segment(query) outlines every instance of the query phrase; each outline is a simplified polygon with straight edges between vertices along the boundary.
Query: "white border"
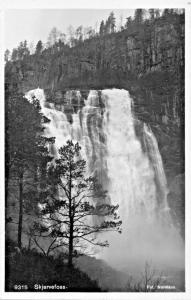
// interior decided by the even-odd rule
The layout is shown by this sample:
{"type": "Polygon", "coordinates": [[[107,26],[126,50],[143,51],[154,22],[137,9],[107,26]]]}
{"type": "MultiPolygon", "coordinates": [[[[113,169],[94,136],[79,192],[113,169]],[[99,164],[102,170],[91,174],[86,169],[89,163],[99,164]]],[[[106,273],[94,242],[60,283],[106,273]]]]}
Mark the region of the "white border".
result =
{"type": "Polygon", "coordinates": [[[0,9],[0,37],[1,35],[0,44],[0,67],[1,65],[0,72],[0,115],[1,113],[0,122],[0,146],[1,144],[0,151],[0,160],[1,164],[0,173],[0,213],[1,213],[0,218],[0,238],[1,242],[0,253],[0,258],[2,274],[2,280],[0,280],[0,290],[1,292],[4,287],[4,280],[3,278],[5,278],[4,261],[5,254],[4,251],[4,238],[5,234],[4,209],[4,201],[5,197],[4,192],[4,11],[0,9]]]}
{"type": "Polygon", "coordinates": [[[191,114],[191,1],[189,5],[186,10],[186,21],[185,26],[186,30],[185,49],[185,57],[186,61],[185,66],[185,175],[186,173],[185,182],[185,195],[186,199],[185,212],[186,221],[185,228],[185,243],[186,249],[185,247],[186,261],[186,286],[187,292],[191,293],[191,259],[190,255],[191,251],[191,239],[190,241],[191,233],[191,203],[190,199],[191,193],[191,185],[190,181],[191,175],[191,163],[190,159],[191,149],[191,141],[190,137],[191,127],[191,122],[190,118],[191,114]]]}
{"type": "Polygon", "coordinates": [[[0,291],[0,299],[85,299],[133,299],[164,299],[162,298],[173,300],[191,300],[191,259],[190,255],[191,251],[191,199],[189,199],[191,195],[191,163],[190,159],[191,149],[191,140],[190,136],[191,128],[191,71],[191,0],[187,1],[176,0],[170,1],[162,0],[155,2],[147,0],[143,1],[131,0],[98,0],[91,2],[87,0],[26,0],[2,0],[0,4],[0,26],[0,60],[1,64],[0,73],[0,112],[1,116],[0,120],[1,130],[0,138],[1,146],[0,157],[2,162],[1,167],[0,196],[1,197],[0,204],[1,221],[0,225],[1,245],[0,249],[1,263],[1,268],[3,275],[1,272],[0,291]],[[4,28],[4,10],[11,9],[68,9],[111,9],[118,9],[143,8],[185,8],[186,12],[186,65],[185,102],[185,118],[186,124],[185,128],[186,144],[186,182],[186,207],[185,211],[186,215],[186,224],[185,228],[186,240],[186,293],[181,293],[111,293],[38,293],[4,292],[4,228],[4,198],[4,114],[4,106],[3,102],[4,96],[4,28]]]}
{"type": "Polygon", "coordinates": [[[53,9],[60,8],[67,9],[77,8],[84,9],[88,8],[93,9],[105,9],[103,8],[112,9],[117,9],[144,8],[186,8],[186,6],[189,6],[189,1],[181,0],[173,0],[169,1],[161,0],[156,3],[150,0],[144,0],[144,2],[140,0],[103,0],[90,1],[86,0],[69,0],[71,1],[63,0],[27,0],[29,1],[21,0],[2,0],[1,8],[6,9],[32,9],[36,8],[41,9],[53,9]]]}

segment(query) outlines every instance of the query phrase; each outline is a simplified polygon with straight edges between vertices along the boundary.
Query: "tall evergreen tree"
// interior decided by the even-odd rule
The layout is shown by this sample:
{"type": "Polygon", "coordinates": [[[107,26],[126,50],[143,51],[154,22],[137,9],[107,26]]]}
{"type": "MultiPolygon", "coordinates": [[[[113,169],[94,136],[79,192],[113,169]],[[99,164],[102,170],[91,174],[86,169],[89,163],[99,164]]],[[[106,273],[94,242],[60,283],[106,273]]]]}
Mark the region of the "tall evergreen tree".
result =
{"type": "Polygon", "coordinates": [[[136,23],[141,24],[143,23],[144,13],[144,9],[136,9],[135,12],[134,19],[136,23]]]}
{"type": "Polygon", "coordinates": [[[160,16],[160,9],[155,9],[155,18],[159,18],[160,16]]]}
{"type": "Polygon", "coordinates": [[[30,55],[30,53],[26,39],[24,42],[20,42],[20,43],[17,49],[18,51],[18,59],[22,60],[23,59],[30,55]]]}
{"type": "Polygon", "coordinates": [[[111,12],[109,17],[110,23],[110,29],[111,31],[109,32],[113,33],[115,30],[116,24],[115,23],[115,19],[114,12],[111,12]]]}
{"type": "Polygon", "coordinates": [[[79,26],[76,30],[75,32],[76,38],[79,42],[82,42],[83,38],[83,27],[81,26],[79,26]]]}
{"type": "Polygon", "coordinates": [[[72,260],[76,250],[83,253],[85,245],[89,243],[98,246],[109,246],[107,241],[102,242],[98,240],[98,234],[110,230],[120,232],[120,228],[121,222],[116,212],[118,205],[111,205],[107,199],[107,193],[102,190],[100,186],[97,185],[95,177],[85,177],[86,167],[86,162],[81,157],[80,152],[81,148],[78,143],[75,144],[71,141],[67,141],[67,144],[59,149],[60,158],[55,161],[55,164],[50,167],[49,172],[49,178],[50,186],[49,191],[41,204],[43,208],[41,212],[41,223],[35,224],[37,229],[39,228],[40,236],[48,236],[53,239],[49,248],[49,252],[58,247],[65,246],[68,250],[68,265],[72,267],[72,260]]]}
{"type": "Polygon", "coordinates": [[[125,28],[129,28],[127,27],[131,24],[132,20],[132,17],[131,16],[125,19],[127,20],[125,24],[125,28]]]}
{"type": "Polygon", "coordinates": [[[13,48],[11,56],[11,60],[14,61],[16,61],[19,57],[18,56],[18,52],[17,48],[13,48]]]}
{"type": "MultiPolygon", "coordinates": [[[[43,129],[43,123],[47,121],[40,113],[40,106],[38,100],[34,98],[30,104],[21,94],[16,94],[12,95],[7,95],[6,102],[6,155],[5,159],[6,175],[5,173],[6,206],[8,211],[8,192],[12,183],[15,187],[14,193],[18,195],[18,236],[17,240],[19,249],[22,247],[23,216],[24,212],[24,194],[27,189],[25,185],[30,185],[34,182],[34,178],[38,168],[44,163],[46,163],[52,159],[49,155],[46,144],[54,142],[54,139],[47,139],[41,136],[43,129]]],[[[6,214],[8,220],[8,214],[6,214]]]]}
{"type": "Polygon", "coordinates": [[[115,30],[116,25],[115,24],[115,19],[114,14],[115,13],[111,12],[107,20],[106,19],[105,28],[105,32],[106,34],[113,33],[115,30]]]}
{"type": "Polygon", "coordinates": [[[102,19],[100,26],[99,32],[100,36],[103,36],[105,32],[105,27],[104,22],[102,19]]]}
{"type": "Polygon", "coordinates": [[[41,54],[41,53],[43,49],[43,45],[41,40],[39,40],[36,46],[36,48],[35,52],[37,55],[41,54]]]}
{"type": "Polygon", "coordinates": [[[150,19],[153,20],[154,20],[155,16],[155,10],[153,9],[149,9],[150,19]]]}

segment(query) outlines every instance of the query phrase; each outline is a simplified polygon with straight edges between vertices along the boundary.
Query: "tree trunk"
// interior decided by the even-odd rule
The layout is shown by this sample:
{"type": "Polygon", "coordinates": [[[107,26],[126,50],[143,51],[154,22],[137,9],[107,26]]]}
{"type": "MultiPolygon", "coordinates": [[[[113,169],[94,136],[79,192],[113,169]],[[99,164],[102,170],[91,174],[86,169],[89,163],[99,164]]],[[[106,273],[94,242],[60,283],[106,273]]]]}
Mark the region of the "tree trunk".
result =
{"type": "MultiPolygon", "coordinates": [[[[8,162],[5,162],[5,220],[7,220],[7,216],[8,204],[8,196],[9,180],[9,175],[11,166],[10,166],[8,162]]],[[[5,157],[5,160],[7,160],[9,159],[5,157]]],[[[8,152],[8,145],[6,149],[7,149],[8,152]]]]}
{"type": "Polygon", "coordinates": [[[7,215],[8,201],[8,185],[9,181],[7,173],[5,176],[5,220],[7,220],[7,215]]]}
{"type": "Polygon", "coordinates": [[[21,250],[22,244],[22,231],[23,215],[23,173],[22,171],[19,177],[19,214],[18,231],[18,246],[21,250]]]}
{"type": "Polygon", "coordinates": [[[70,230],[69,245],[69,250],[68,265],[70,267],[72,267],[73,263],[72,261],[73,259],[73,218],[70,218],[70,230]]]}
{"type": "Polygon", "coordinates": [[[69,187],[69,217],[70,221],[69,230],[69,248],[68,265],[70,267],[72,267],[73,251],[73,223],[74,219],[73,221],[72,203],[72,180],[71,163],[70,166],[70,170],[69,187]]]}
{"type": "Polygon", "coordinates": [[[31,248],[31,237],[29,237],[28,246],[28,250],[32,249],[31,248]]]}

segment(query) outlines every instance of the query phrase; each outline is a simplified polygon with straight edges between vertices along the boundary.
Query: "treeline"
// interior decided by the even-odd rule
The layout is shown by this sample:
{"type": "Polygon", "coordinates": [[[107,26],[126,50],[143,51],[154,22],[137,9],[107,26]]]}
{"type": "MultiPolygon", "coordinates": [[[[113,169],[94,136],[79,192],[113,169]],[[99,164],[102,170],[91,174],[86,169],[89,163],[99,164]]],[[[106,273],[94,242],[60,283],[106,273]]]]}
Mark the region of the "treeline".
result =
{"type": "Polygon", "coordinates": [[[13,49],[12,54],[7,49],[5,53],[6,67],[6,84],[18,84],[21,88],[26,89],[31,86],[33,87],[40,86],[44,88],[61,89],[68,87],[117,86],[133,89],[132,82],[144,76],[149,72],[161,71],[165,74],[171,72],[171,78],[179,82],[183,79],[182,70],[184,66],[184,13],[178,10],[170,9],[165,9],[162,13],[157,9],[151,9],[147,12],[142,9],[136,9],[134,18],[128,17],[126,23],[116,30],[115,18],[114,13],[111,13],[106,21],[101,21],[99,32],[96,32],[91,28],[85,30],[81,25],[75,31],[70,25],[69,30],[68,37],[55,28],[50,32],[46,46],[43,45],[42,41],[38,41],[34,51],[31,54],[27,41],[21,42],[18,48],[13,49]],[[146,14],[150,16],[147,18],[143,17],[146,14]]]}
{"type": "Polygon", "coordinates": [[[126,29],[133,24],[142,24],[146,21],[152,21],[157,19],[161,17],[167,17],[171,15],[182,14],[184,10],[180,9],[163,9],[165,10],[157,9],[148,9],[150,10],[142,9],[136,9],[135,12],[134,17],[127,17],[125,24],[123,21],[123,16],[120,17],[120,23],[117,27],[116,23],[116,19],[114,14],[112,11],[106,21],[102,20],[99,27],[99,31],[97,28],[88,27],[84,27],[81,25],[75,29],[71,24],[67,29],[67,33],[63,33],[54,26],[48,35],[47,42],[43,43],[40,39],[35,46],[33,42],[28,42],[26,41],[20,42],[19,46],[11,51],[8,48],[5,52],[5,60],[6,62],[10,60],[13,61],[23,59],[29,55],[34,53],[39,54],[44,50],[53,46],[56,44],[59,50],[63,45],[67,45],[70,47],[74,47],[85,40],[90,39],[94,37],[103,36],[112,33],[122,31],[126,29]]]}

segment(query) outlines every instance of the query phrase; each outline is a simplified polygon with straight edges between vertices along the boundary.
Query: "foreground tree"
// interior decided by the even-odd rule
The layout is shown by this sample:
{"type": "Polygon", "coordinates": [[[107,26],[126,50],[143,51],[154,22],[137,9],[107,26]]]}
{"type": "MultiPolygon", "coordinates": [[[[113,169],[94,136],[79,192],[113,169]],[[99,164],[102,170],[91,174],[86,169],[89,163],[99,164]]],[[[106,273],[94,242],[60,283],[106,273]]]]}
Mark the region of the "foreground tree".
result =
{"type": "Polygon", "coordinates": [[[107,197],[107,193],[102,190],[100,186],[98,186],[94,177],[85,177],[86,167],[86,162],[80,158],[80,147],[78,143],[75,144],[71,141],[67,141],[67,145],[59,149],[60,158],[55,161],[55,165],[50,167],[49,172],[49,181],[51,185],[46,197],[40,202],[43,208],[41,211],[41,223],[35,224],[41,235],[45,237],[49,237],[53,239],[49,248],[49,252],[58,247],[65,246],[68,250],[68,265],[72,267],[72,260],[75,253],[79,252],[90,243],[97,246],[108,246],[108,241],[99,241],[97,238],[99,233],[111,230],[120,232],[120,227],[121,223],[116,211],[119,205],[110,205],[107,197]]]}
{"type": "Polygon", "coordinates": [[[41,168],[45,166],[52,158],[48,152],[47,143],[53,143],[54,139],[42,137],[40,134],[43,130],[43,124],[48,121],[40,112],[40,106],[38,100],[34,97],[30,103],[22,94],[14,93],[6,93],[5,97],[6,101],[6,137],[5,142],[6,146],[5,163],[6,170],[5,173],[5,189],[6,219],[8,221],[13,221],[10,216],[12,212],[9,206],[8,200],[9,196],[14,195],[14,205],[18,203],[18,216],[14,223],[18,224],[17,239],[18,247],[22,248],[23,218],[27,204],[25,196],[26,193],[37,188],[38,182],[37,174],[41,168]]]}

